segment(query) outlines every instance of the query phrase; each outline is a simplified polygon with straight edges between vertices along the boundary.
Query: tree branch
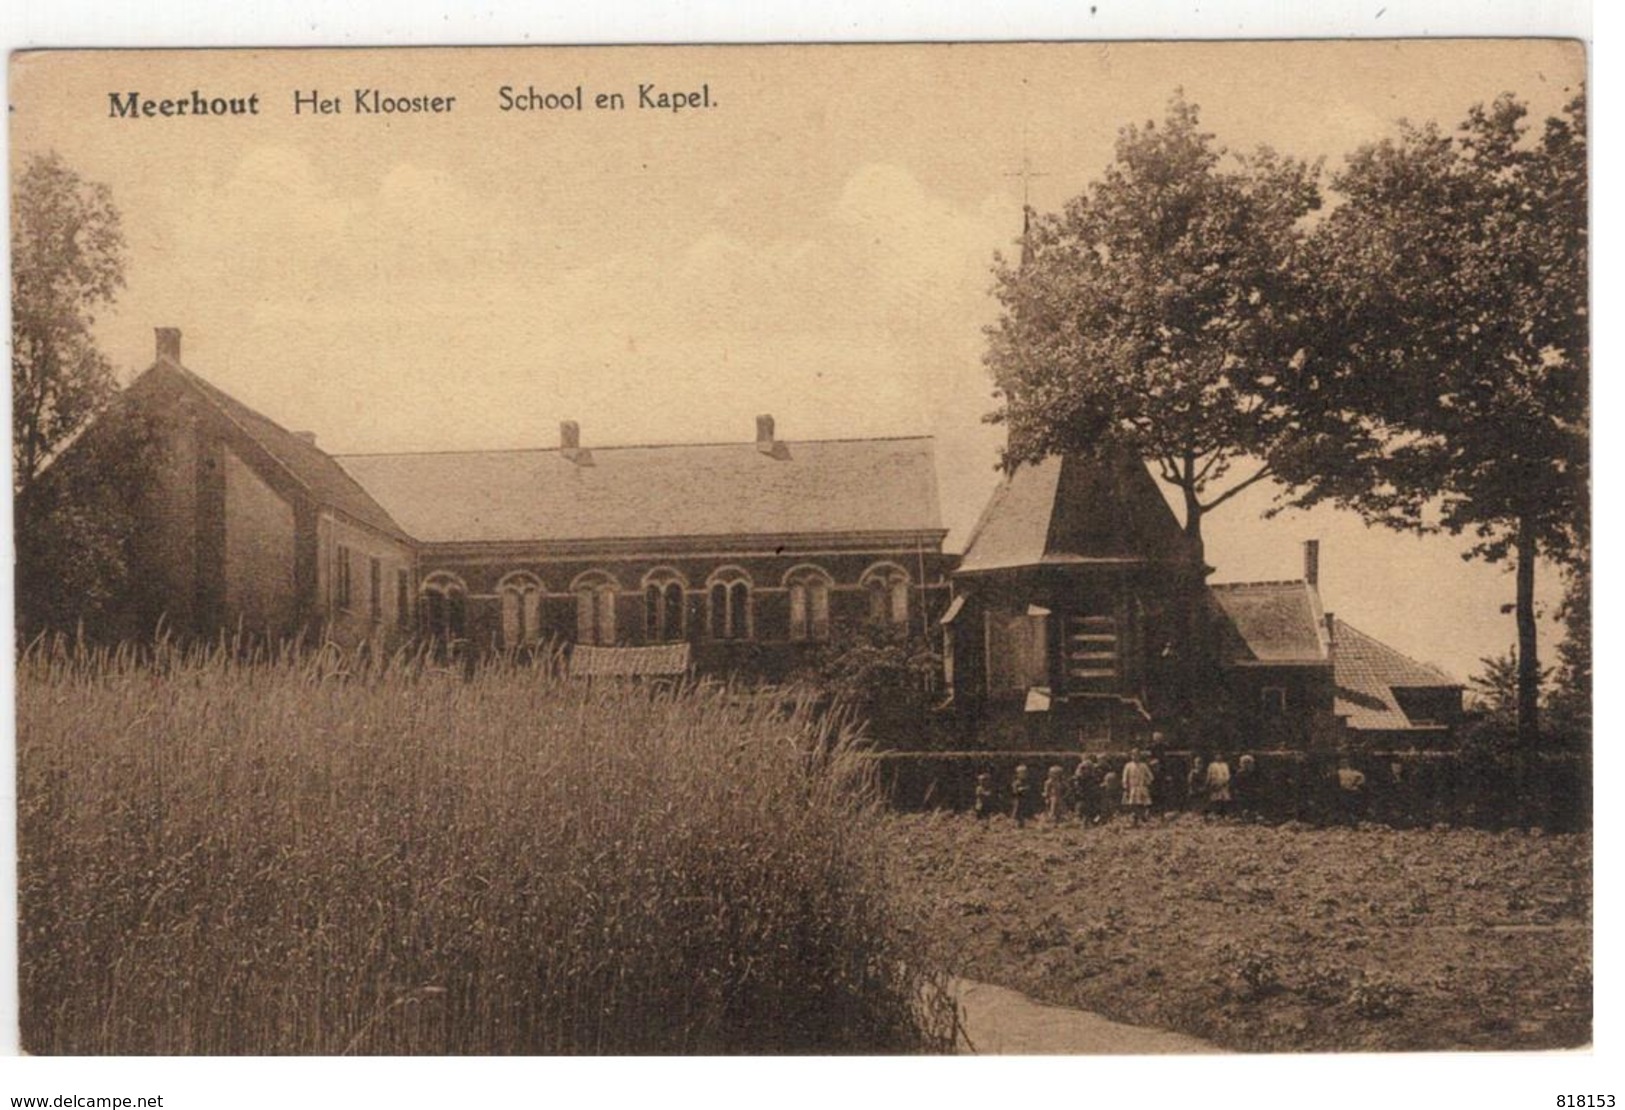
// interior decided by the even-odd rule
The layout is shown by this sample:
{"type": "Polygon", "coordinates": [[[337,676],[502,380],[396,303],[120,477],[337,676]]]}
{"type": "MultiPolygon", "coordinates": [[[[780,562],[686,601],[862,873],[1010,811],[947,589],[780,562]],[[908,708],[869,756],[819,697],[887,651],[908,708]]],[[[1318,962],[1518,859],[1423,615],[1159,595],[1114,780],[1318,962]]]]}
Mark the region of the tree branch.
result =
{"type": "Polygon", "coordinates": [[[1271,464],[1265,463],[1258,471],[1220,495],[1212,501],[1200,506],[1205,511],[1212,510],[1227,501],[1254,484],[1274,474],[1271,464]]]}
{"type": "Polygon", "coordinates": [[[1196,475],[1196,482],[1199,483],[1205,480],[1221,456],[1221,452],[1216,449],[1205,452],[1207,459],[1196,475]]]}

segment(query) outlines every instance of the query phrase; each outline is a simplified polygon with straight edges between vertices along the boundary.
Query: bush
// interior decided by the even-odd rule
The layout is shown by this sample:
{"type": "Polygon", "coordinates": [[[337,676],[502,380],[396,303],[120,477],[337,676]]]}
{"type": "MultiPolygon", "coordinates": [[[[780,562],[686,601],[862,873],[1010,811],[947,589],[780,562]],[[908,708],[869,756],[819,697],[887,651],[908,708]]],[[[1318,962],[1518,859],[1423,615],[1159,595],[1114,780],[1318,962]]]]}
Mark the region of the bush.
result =
{"type": "Polygon", "coordinates": [[[876,732],[894,740],[928,744],[933,728],[931,709],[938,690],[942,664],[941,656],[917,634],[885,626],[865,624],[837,625],[835,638],[818,648],[796,679],[847,706],[871,723],[876,732]]]}
{"type": "Polygon", "coordinates": [[[490,662],[465,675],[438,671],[421,658],[379,662],[291,652],[245,665],[227,652],[71,652],[61,646],[32,648],[20,662],[17,695],[21,1034],[30,1053],[527,1053],[920,1051],[946,1048],[954,1016],[882,881],[877,815],[850,755],[819,719],[718,688],[665,690],[562,682],[550,666],[490,662]]]}

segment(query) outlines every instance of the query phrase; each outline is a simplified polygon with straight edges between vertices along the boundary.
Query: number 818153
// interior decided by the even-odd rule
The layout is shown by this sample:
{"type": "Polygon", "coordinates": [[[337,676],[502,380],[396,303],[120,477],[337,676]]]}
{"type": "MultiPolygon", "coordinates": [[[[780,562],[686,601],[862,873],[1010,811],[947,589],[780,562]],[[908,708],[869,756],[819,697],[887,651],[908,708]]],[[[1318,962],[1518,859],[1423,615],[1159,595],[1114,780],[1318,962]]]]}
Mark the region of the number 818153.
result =
{"type": "Polygon", "coordinates": [[[1561,1094],[1556,1097],[1556,1106],[1562,1110],[1612,1110],[1616,1104],[1614,1094],[1561,1094]]]}

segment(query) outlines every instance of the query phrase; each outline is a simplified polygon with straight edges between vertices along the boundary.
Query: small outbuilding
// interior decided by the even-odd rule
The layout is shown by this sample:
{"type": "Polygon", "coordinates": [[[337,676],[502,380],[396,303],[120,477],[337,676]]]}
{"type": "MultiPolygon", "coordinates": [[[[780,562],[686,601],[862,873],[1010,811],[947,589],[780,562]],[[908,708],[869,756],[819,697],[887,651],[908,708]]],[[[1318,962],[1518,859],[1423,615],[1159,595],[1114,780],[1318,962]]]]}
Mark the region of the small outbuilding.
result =
{"type": "Polygon", "coordinates": [[[991,498],[952,577],[954,597],[942,619],[950,702],[967,733],[994,747],[1123,748],[1134,744],[1228,750],[1437,745],[1447,740],[1461,719],[1461,684],[1436,668],[1419,663],[1326,613],[1319,598],[1319,542],[1305,542],[1303,577],[1289,580],[1214,584],[1144,465],[1128,455],[1059,455],[1009,473],[991,498]]]}
{"type": "Polygon", "coordinates": [[[1186,677],[1203,567],[1143,465],[1133,457],[1065,455],[1017,468],[999,485],[970,538],[962,562],[953,575],[954,600],[944,617],[949,683],[956,706],[985,731],[1015,741],[1073,746],[1077,741],[1120,745],[1147,736],[1157,722],[1174,717],[1191,686],[1186,677]]]}

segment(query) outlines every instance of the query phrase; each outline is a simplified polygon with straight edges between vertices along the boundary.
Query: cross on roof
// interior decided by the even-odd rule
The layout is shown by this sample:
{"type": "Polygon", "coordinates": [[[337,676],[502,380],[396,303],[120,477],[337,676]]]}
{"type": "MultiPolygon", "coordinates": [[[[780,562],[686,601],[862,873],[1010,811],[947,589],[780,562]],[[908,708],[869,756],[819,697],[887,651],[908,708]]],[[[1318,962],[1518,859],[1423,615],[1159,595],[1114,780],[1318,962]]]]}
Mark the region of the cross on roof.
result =
{"type": "Polygon", "coordinates": [[[1024,209],[1030,206],[1030,186],[1032,179],[1051,175],[1048,172],[1033,170],[1030,154],[1024,151],[1020,170],[1004,173],[1004,177],[1021,178],[1023,186],[1023,205],[1024,209]]]}

